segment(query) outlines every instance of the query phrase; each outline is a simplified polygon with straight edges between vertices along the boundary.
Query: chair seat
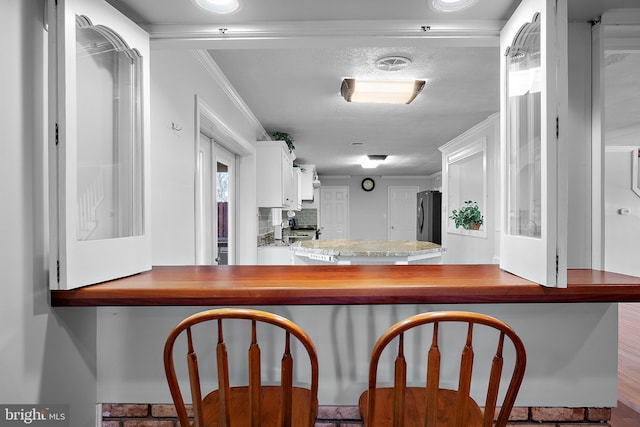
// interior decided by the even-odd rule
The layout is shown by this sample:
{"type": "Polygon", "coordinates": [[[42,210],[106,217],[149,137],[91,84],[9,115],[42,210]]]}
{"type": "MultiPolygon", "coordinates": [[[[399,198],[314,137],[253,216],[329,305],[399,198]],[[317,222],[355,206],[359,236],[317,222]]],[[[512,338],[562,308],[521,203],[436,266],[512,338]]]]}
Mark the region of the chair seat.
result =
{"type": "MultiPolygon", "coordinates": [[[[281,388],[277,386],[262,386],[262,422],[261,427],[280,427],[279,415],[281,402],[281,388]]],[[[250,427],[250,416],[248,403],[249,399],[249,389],[246,385],[241,387],[231,387],[230,412],[234,415],[230,427],[250,427]]],[[[292,400],[292,427],[312,427],[316,420],[309,420],[310,409],[309,405],[312,400],[310,390],[299,387],[293,387],[292,400]]],[[[215,390],[207,395],[203,400],[203,409],[204,427],[214,427],[218,426],[220,416],[219,411],[219,391],[215,390]]]]}
{"type": "MultiPolygon", "coordinates": [[[[368,418],[368,390],[361,394],[359,401],[360,412],[366,427],[389,427],[393,425],[393,388],[376,388],[376,395],[374,424],[368,418]]],[[[426,387],[406,387],[405,413],[412,416],[405,416],[405,427],[424,427],[426,412],[426,387]]],[[[438,414],[437,427],[455,427],[455,414],[449,409],[455,407],[457,392],[453,390],[439,389],[438,398],[438,414]]],[[[467,407],[468,416],[465,427],[482,427],[483,412],[474,400],[470,398],[467,407]]]]}

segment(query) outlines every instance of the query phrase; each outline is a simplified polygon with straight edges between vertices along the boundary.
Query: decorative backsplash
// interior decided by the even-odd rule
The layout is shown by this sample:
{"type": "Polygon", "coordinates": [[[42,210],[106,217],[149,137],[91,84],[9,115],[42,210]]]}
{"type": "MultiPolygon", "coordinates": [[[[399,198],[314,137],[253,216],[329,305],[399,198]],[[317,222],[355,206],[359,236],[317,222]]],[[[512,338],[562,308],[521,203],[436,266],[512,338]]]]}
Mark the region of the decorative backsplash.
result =
{"type": "MultiPolygon", "coordinates": [[[[258,208],[258,246],[273,243],[275,228],[273,225],[272,208],[258,208]]],[[[296,211],[295,219],[298,227],[317,227],[318,214],[317,209],[303,209],[300,211],[296,211]]],[[[289,219],[287,215],[287,210],[282,210],[282,220],[286,221],[289,219]]]]}
{"type": "MultiPolygon", "coordinates": [[[[298,227],[317,227],[318,217],[317,209],[304,209],[295,212],[295,218],[297,222],[298,227]]],[[[288,220],[287,211],[283,210],[282,214],[283,220],[288,220]]]]}
{"type": "Polygon", "coordinates": [[[258,234],[257,241],[258,247],[273,242],[274,238],[274,227],[272,224],[272,208],[258,208],[258,234]]]}

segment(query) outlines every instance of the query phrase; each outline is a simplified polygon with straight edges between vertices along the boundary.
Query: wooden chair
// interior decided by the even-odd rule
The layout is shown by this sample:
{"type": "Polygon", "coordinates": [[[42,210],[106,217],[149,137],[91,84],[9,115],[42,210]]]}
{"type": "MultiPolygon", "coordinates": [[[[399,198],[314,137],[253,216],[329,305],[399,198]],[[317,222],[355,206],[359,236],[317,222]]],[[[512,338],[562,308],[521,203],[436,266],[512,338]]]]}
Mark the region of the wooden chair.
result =
{"type": "Polygon", "coordinates": [[[371,355],[368,390],[360,396],[359,407],[366,427],[488,427],[493,425],[503,363],[503,352],[505,336],[511,341],[515,350],[515,361],[510,382],[494,426],[502,427],[506,425],[525,372],[526,354],[522,341],[508,325],[497,319],[482,314],[452,311],[448,312],[434,312],[415,315],[397,323],[387,330],[377,341],[371,355]],[[490,367],[484,412],[470,395],[472,371],[474,359],[473,334],[475,325],[483,325],[496,330],[497,348],[490,367]],[[440,388],[440,372],[441,354],[438,344],[441,325],[452,322],[467,324],[465,342],[462,351],[457,391],[440,388]],[[426,386],[408,387],[406,378],[407,366],[404,355],[404,333],[410,329],[427,324],[432,324],[431,346],[428,352],[426,386]],[[377,388],[377,374],[379,362],[383,349],[398,337],[398,350],[394,365],[394,387],[377,388]]]}
{"type": "MultiPolygon", "coordinates": [[[[256,310],[227,308],[201,312],[184,319],[169,334],[164,349],[164,363],[168,383],[181,426],[256,427],[313,427],[317,413],[318,373],[318,361],[314,345],[305,332],[290,320],[271,313],[256,310]],[[229,383],[229,362],[234,360],[228,356],[223,333],[223,320],[226,326],[232,319],[245,319],[250,321],[232,320],[246,324],[251,336],[248,348],[248,385],[231,387],[229,383]],[[218,388],[202,398],[201,383],[193,329],[196,324],[212,321],[217,324],[212,329],[217,330],[217,340],[215,348],[218,388]],[[261,370],[261,351],[258,345],[258,326],[261,322],[272,325],[283,333],[284,347],[281,365],[280,385],[262,385],[261,370]],[[186,331],[187,358],[194,423],[190,422],[176,374],[174,363],[174,346],[176,339],[186,331]],[[310,371],[310,389],[293,386],[293,362],[291,336],[295,337],[303,346],[308,356],[310,371]]],[[[216,333],[210,333],[211,340],[208,347],[213,348],[216,333]]]]}

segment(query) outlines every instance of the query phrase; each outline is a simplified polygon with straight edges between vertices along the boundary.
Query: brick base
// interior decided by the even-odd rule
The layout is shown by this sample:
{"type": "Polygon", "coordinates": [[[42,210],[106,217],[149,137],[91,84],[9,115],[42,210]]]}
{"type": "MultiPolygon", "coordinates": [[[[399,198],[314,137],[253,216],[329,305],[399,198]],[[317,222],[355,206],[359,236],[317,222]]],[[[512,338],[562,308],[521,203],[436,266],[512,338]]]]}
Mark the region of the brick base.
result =
{"type": "MultiPolygon", "coordinates": [[[[509,427],[610,427],[611,408],[588,408],[536,407],[515,407],[511,413],[509,427]]],[[[180,427],[177,418],[174,406],[170,404],[102,404],[102,427],[180,427]]],[[[358,407],[354,406],[320,406],[315,427],[363,427],[358,407]]]]}

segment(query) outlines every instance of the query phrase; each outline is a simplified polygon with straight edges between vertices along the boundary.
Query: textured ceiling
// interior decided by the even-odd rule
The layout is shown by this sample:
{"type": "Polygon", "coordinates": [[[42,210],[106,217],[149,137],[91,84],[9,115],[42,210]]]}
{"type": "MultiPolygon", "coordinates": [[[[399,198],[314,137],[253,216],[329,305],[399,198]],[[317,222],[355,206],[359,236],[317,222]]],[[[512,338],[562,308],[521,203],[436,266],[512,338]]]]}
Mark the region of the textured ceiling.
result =
{"type": "Polygon", "coordinates": [[[388,154],[388,160],[375,173],[390,175],[424,175],[440,170],[441,159],[438,147],[499,109],[498,48],[424,48],[399,46],[384,48],[335,48],[231,51],[221,50],[209,52],[222,70],[235,70],[227,76],[268,132],[286,131],[295,137],[299,163],[317,164],[320,174],[355,175],[369,173],[357,165],[364,154],[388,154]],[[427,81],[422,93],[409,105],[347,103],[339,94],[342,77],[422,79],[427,81]],[[399,55],[414,59],[406,70],[392,72],[378,71],[374,65],[376,60],[387,55],[399,55]],[[365,145],[352,146],[353,142],[365,145]]]}
{"type": "MultiPolygon", "coordinates": [[[[481,0],[467,11],[455,14],[437,13],[427,6],[427,0],[390,1],[386,0],[240,0],[243,8],[235,14],[223,16],[200,12],[190,0],[110,0],[113,4],[153,34],[158,23],[186,27],[195,25],[213,32],[227,27],[231,36],[238,29],[249,30],[275,24],[298,35],[298,40],[256,40],[247,44],[220,43],[205,47],[239,94],[266,130],[289,132],[295,140],[298,163],[316,164],[320,175],[427,175],[441,170],[441,157],[437,148],[499,110],[499,50],[495,37],[456,37],[424,40],[417,37],[389,37],[384,31],[391,23],[396,27],[405,23],[416,26],[429,25],[436,29],[463,28],[498,29],[520,0],[481,0]],[[421,95],[410,105],[353,104],[345,102],[338,94],[343,77],[365,77],[388,78],[392,76],[426,79],[427,83],[421,95]],[[391,73],[375,70],[374,62],[385,55],[407,56],[414,62],[405,70],[391,73]],[[358,159],[365,154],[389,154],[388,162],[373,172],[358,167],[358,159]],[[305,34],[324,31],[321,43],[305,34]],[[366,26],[367,36],[353,37],[366,26]],[[326,29],[338,28],[334,35],[326,29]]],[[[638,0],[569,0],[569,14],[572,21],[586,22],[597,17],[607,8],[637,6],[638,0]]]]}

